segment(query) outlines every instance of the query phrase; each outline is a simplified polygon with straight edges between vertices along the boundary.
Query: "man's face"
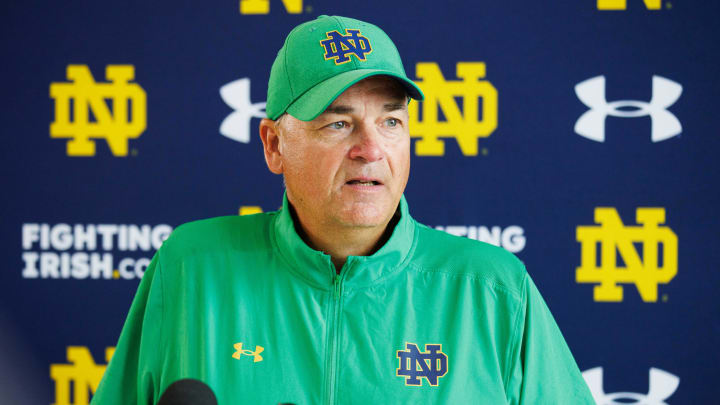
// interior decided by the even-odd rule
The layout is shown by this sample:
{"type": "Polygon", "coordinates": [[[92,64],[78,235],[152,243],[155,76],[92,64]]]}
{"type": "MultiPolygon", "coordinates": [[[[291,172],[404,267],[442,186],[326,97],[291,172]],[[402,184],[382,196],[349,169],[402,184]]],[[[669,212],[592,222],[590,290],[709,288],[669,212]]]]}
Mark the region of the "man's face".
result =
{"type": "Polygon", "coordinates": [[[304,226],[320,229],[327,227],[385,227],[394,213],[408,180],[410,163],[407,101],[404,89],[395,80],[385,77],[371,77],[357,83],[346,90],[317,118],[308,122],[300,121],[289,115],[283,117],[279,132],[279,148],[288,197],[304,226]]]}

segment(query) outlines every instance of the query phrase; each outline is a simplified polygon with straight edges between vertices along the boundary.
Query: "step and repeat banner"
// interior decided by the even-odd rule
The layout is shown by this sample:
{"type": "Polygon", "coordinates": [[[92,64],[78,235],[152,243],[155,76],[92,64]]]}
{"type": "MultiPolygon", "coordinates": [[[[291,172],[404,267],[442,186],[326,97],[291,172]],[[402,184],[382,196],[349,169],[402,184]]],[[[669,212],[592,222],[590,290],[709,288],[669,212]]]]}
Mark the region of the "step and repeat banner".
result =
{"type": "Polygon", "coordinates": [[[399,48],[408,74],[425,91],[426,101],[411,104],[412,168],[406,195],[414,218],[449,233],[498,245],[522,259],[551,309],[598,404],[704,404],[719,403],[720,291],[720,206],[718,153],[720,149],[719,7],[718,3],[657,0],[507,1],[429,1],[229,0],[203,3],[166,1],[10,2],[2,6],[3,169],[0,298],[0,403],[87,405],[111,357],[134,293],[152,256],[176,226],[196,219],[276,210],[281,204],[283,180],[267,171],[256,126],[264,115],[269,69],[290,28],[323,14],[349,16],[383,27],[399,48]]]}

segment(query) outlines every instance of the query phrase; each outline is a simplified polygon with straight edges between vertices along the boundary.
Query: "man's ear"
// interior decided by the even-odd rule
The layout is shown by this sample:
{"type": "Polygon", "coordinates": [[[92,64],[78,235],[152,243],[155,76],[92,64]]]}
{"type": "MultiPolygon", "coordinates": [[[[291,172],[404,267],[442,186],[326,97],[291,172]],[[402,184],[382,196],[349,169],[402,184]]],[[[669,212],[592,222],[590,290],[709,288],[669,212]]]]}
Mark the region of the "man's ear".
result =
{"type": "Polygon", "coordinates": [[[283,174],[282,156],[280,152],[279,143],[280,142],[278,129],[274,121],[266,118],[263,118],[260,123],[259,128],[260,135],[263,145],[264,154],[267,166],[272,173],[279,174],[283,174]]]}

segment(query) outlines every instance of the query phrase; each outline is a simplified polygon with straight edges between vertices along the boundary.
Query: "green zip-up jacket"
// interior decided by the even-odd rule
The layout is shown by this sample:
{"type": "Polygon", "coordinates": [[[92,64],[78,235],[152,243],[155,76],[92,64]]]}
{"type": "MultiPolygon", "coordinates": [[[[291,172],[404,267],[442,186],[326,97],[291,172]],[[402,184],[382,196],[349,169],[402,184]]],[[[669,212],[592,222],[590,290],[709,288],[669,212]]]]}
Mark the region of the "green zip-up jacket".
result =
{"type": "Polygon", "coordinates": [[[220,405],[240,404],[267,405],[285,402],[296,404],[595,404],[553,317],[520,261],[507,251],[491,245],[446,234],[417,223],[409,215],[404,197],[400,205],[400,217],[388,241],[372,256],[350,256],[338,275],[328,255],[308,247],[297,233],[286,197],[281,211],[247,216],[223,217],[189,223],[178,227],[156,254],[143,277],[111,361],[91,404],[154,404],[169,384],[181,378],[197,378],[212,387],[220,405]]]}

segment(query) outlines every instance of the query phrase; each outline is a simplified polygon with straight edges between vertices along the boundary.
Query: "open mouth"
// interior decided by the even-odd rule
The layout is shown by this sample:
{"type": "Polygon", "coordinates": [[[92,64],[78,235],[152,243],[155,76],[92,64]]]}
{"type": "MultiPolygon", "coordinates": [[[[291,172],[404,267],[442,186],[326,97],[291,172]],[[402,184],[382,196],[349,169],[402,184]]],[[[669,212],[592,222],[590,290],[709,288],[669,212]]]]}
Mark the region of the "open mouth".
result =
{"type": "Polygon", "coordinates": [[[351,180],[346,183],[347,184],[351,185],[370,186],[374,186],[382,184],[378,181],[370,180],[365,181],[361,180],[351,180]]]}

